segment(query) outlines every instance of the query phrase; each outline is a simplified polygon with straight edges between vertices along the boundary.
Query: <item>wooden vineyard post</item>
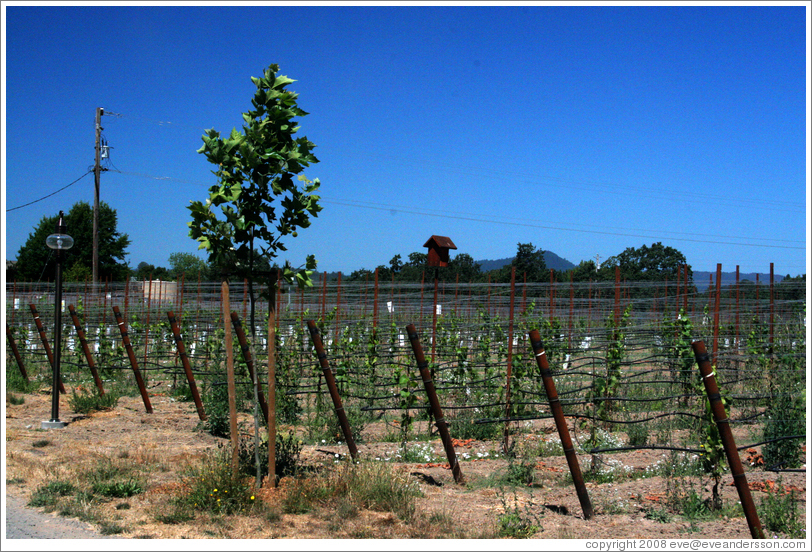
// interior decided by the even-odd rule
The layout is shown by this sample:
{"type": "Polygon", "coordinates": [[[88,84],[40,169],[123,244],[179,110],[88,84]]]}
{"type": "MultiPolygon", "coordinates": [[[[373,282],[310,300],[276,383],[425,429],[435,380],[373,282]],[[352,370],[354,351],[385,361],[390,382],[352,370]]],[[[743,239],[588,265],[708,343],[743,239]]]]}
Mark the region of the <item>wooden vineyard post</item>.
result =
{"type": "MultiPolygon", "coordinates": [[[[38,310],[34,304],[28,304],[34,318],[36,326],[50,365],[53,370],[54,362],[53,354],[48,341],[45,329],[39,316],[38,310]]],[[[59,392],[65,395],[66,391],[60,374],[58,384],[59,392]]]]}
{"type": "Polygon", "coordinates": [[[68,305],[68,309],[75,327],[82,348],[90,370],[97,388],[98,388],[100,396],[104,396],[105,393],[101,379],[96,368],[82,327],[76,311],[73,304],[68,305]]]}
{"type": "Polygon", "coordinates": [[[239,439],[237,423],[236,404],[236,394],[234,368],[233,347],[233,342],[231,330],[231,325],[228,323],[230,307],[229,290],[228,282],[224,281],[221,285],[222,303],[222,308],[225,336],[224,342],[226,351],[226,359],[230,428],[230,433],[232,448],[231,466],[232,468],[232,477],[236,479],[239,468],[239,439]]]}
{"type": "Polygon", "coordinates": [[[8,323],[6,323],[6,333],[7,339],[12,349],[13,354],[15,358],[22,376],[26,382],[30,382],[29,378],[25,369],[24,364],[21,357],[17,347],[10,327],[8,323]]]}
{"type": "Polygon", "coordinates": [[[438,268],[435,267],[434,276],[433,312],[432,317],[432,330],[431,353],[432,373],[433,375],[436,352],[436,332],[437,324],[438,290],[439,281],[438,274],[438,268]]]}
{"type": "Polygon", "coordinates": [[[447,423],[444,418],[436,393],[435,387],[421,346],[415,326],[411,323],[406,329],[414,354],[428,397],[437,428],[440,435],[455,482],[459,484],[466,484],[459,465],[450,435],[447,423]]]}
{"type": "Polygon", "coordinates": [[[731,472],[750,531],[753,539],[765,539],[750,490],[732,433],[729,422],[716,380],[710,357],[703,341],[693,341],[692,347],[702,378],[715,422],[716,422],[731,472]]]}
{"type": "Polygon", "coordinates": [[[349,422],[340,397],[333,373],[330,367],[320,334],[314,320],[308,320],[307,324],[310,335],[330,394],[341,429],[348,446],[350,454],[353,460],[357,459],[358,453],[349,422]]]}
{"type": "Polygon", "coordinates": [[[506,420],[503,433],[504,435],[503,450],[507,453],[509,449],[510,423],[510,417],[511,406],[510,399],[512,372],[513,339],[514,321],[515,282],[515,265],[511,269],[510,305],[507,352],[507,371],[505,395],[505,401],[506,405],[505,414],[506,420]]]}
{"type": "Polygon", "coordinates": [[[191,367],[180,332],[179,326],[173,311],[168,311],[167,314],[171,327],[178,352],[181,359],[184,370],[197,411],[200,420],[203,421],[207,419],[205,412],[194,378],[191,367]]]}
{"type": "Polygon", "coordinates": [[[721,284],[722,263],[717,263],[715,288],[713,314],[713,364],[717,365],[720,321],[720,306],[721,284]]]}
{"type": "Polygon", "coordinates": [[[550,277],[549,300],[549,318],[552,323],[552,319],[553,321],[555,311],[554,308],[555,288],[554,273],[554,269],[550,269],[549,273],[550,277]]]}
{"type": "Polygon", "coordinates": [[[113,306],[113,310],[118,327],[119,327],[123,342],[128,355],[141,396],[146,409],[147,413],[153,413],[153,409],[145,386],[144,380],[139,371],[137,360],[129,338],[126,324],[117,306],[113,306]]]}
{"type": "Polygon", "coordinates": [[[557,392],[538,330],[534,330],[529,333],[532,349],[537,362],[554,419],[576,491],[585,519],[590,520],[594,515],[591,503],[572,442],[557,392]]]}
{"type": "MultiPolygon", "coordinates": [[[[150,281],[148,291],[146,322],[144,328],[145,332],[144,333],[144,377],[146,380],[147,374],[146,369],[147,363],[149,344],[149,333],[151,309],[152,287],[152,276],[150,276],[150,281]]],[[[160,284],[159,286],[159,294],[160,292],[160,284]]]]}

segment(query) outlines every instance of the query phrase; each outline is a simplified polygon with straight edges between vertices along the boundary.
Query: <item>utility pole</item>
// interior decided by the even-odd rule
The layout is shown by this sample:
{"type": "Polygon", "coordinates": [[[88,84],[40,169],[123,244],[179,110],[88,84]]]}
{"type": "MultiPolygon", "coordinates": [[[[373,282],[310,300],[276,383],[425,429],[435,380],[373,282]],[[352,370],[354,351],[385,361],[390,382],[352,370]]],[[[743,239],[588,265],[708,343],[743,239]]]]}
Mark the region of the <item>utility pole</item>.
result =
{"type": "Polygon", "coordinates": [[[101,125],[101,117],[104,113],[104,108],[97,108],[95,122],[95,165],[94,169],[95,179],[95,188],[93,218],[93,231],[92,280],[93,284],[98,284],[98,262],[99,240],[99,210],[100,176],[101,170],[100,161],[101,153],[100,140],[102,128],[101,125]]]}

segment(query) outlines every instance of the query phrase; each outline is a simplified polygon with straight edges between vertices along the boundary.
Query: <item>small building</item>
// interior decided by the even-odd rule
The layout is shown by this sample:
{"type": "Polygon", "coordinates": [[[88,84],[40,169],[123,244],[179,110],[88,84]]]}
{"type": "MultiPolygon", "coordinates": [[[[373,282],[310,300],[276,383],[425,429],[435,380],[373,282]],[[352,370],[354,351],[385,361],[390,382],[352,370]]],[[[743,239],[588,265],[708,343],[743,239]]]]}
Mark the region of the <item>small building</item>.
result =
{"type": "Polygon", "coordinates": [[[436,266],[443,267],[448,266],[449,258],[449,250],[452,249],[456,250],[457,248],[453,242],[449,237],[432,235],[424,245],[428,250],[427,262],[428,266],[436,266]]]}
{"type": "Polygon", "coordinates": [[[178,290],[178,283],[174,281],[148,280],[141,282],[143,296],[145,300],[149,300],[159,302],[175,302],[178,290]]]}

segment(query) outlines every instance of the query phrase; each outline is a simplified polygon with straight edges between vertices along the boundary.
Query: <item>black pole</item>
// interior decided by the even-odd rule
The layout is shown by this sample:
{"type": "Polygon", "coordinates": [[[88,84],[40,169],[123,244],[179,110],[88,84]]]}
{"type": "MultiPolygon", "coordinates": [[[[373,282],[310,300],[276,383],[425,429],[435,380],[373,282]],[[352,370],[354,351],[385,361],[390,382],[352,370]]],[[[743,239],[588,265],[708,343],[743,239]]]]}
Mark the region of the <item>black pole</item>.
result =
{"type": "Polygon", "coordinates": [[[54,338],[55,356],[53,380],[52,401],[52,409],[51,422],[59,422],[59,393],[57,387],[60,376],[61,344],[61,315],[62,287],[62,272],[61,270],[62,258],[60,250],[56,250],[56,273],[55,312],[54,338]]]}
{"type": "MultiPolygon", "coordinates": [[[[56,226],[57,243],[56,252],[55,303],[54,342],[54,354],[53,371],[51,417],[50,421],[42,423],[43,428],[61,428],[67,425],[59,420],[59,386],[61,382],[60,368],[61,354],[61,338],[62,328],[61,324],[62,296],[62,273],[61,266],[63,261],[61,236],[66,234],[66,227],[63,212],[60,210],[56,226]]],[[[72,240],[67,243],[68,249],[72,244],[72,240]]],[[[47,242],[50,248],[51,243],[47,242]]]]}

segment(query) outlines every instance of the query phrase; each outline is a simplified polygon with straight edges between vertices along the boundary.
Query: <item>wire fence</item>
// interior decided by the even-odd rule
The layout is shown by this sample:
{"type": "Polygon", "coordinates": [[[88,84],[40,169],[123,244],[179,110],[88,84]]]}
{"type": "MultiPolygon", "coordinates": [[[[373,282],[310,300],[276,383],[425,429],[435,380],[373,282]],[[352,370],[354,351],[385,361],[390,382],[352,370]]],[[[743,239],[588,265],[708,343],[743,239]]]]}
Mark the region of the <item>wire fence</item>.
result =
{"type": "MultiPolygon", "coordinates": [[[[371,278],[363,283],[323,279],[305,290],[283,286],[275,293],[256,285],[253,303],[247,282],[229,284],[230,311],[238,313],[252,346],[255,367],[264,366],[268,358],[267,323],[272,298],[276,302],[278,419],[287,423],[311,423],[330,410],[325,403],[326,389],[305,322],[316,320],[354,431],[362,437],[365,428],[379,420],[404,437],[414,421],[431,418],[405,328],[412,323],[417,328],[453,436],[500,438],[505,433],[540,427],[552,416],[527,337],[529,331],[539,329],[565,414],[574,424],[575,438],[583,451],[599,454],[636,448],[661,449],[695,456],[704,454],[697,437],[706,416],[703,396],[689,342],[702,339],[708,346],[734,427],[745,428],[746,439],[740,448],[792,446],[801,451],[806,435],[803,405],[797,399],[806,381],[806,332],[805,281],[750,287],[710,285],[706,289],[664,282],[617,282],[507,284],[428,282],[421,284],[384,283],[371,278]]],[[[225,379],[223,301],[220,283],[174,281],[63,285],[62,377],[67,386],[88,385],[87,361],[67,309],[73,306],[105,385],[126,387],[135,368],[125,349],[111,308],[117,306],[126,322],[135,360],[150,389],[165,384],[184,389],[184,376],[167,313],[175,314],[195,378],[203,382],[204,395],[225,379]]],[[[50,340],[54,317],[54,285],[13,283],[6,286],[7,326],[30,378],[50,381],[50,364],[32,313],[35,309],[50,340]]],[[[251,397],[251,381],[243,361],[237,369],[244,395],[251,397]]],[[[16,361],[7,345],[8,372],[16,361]]],[[[261,383],[267,385],[267,375],[258,369],[261,383]]]]}

